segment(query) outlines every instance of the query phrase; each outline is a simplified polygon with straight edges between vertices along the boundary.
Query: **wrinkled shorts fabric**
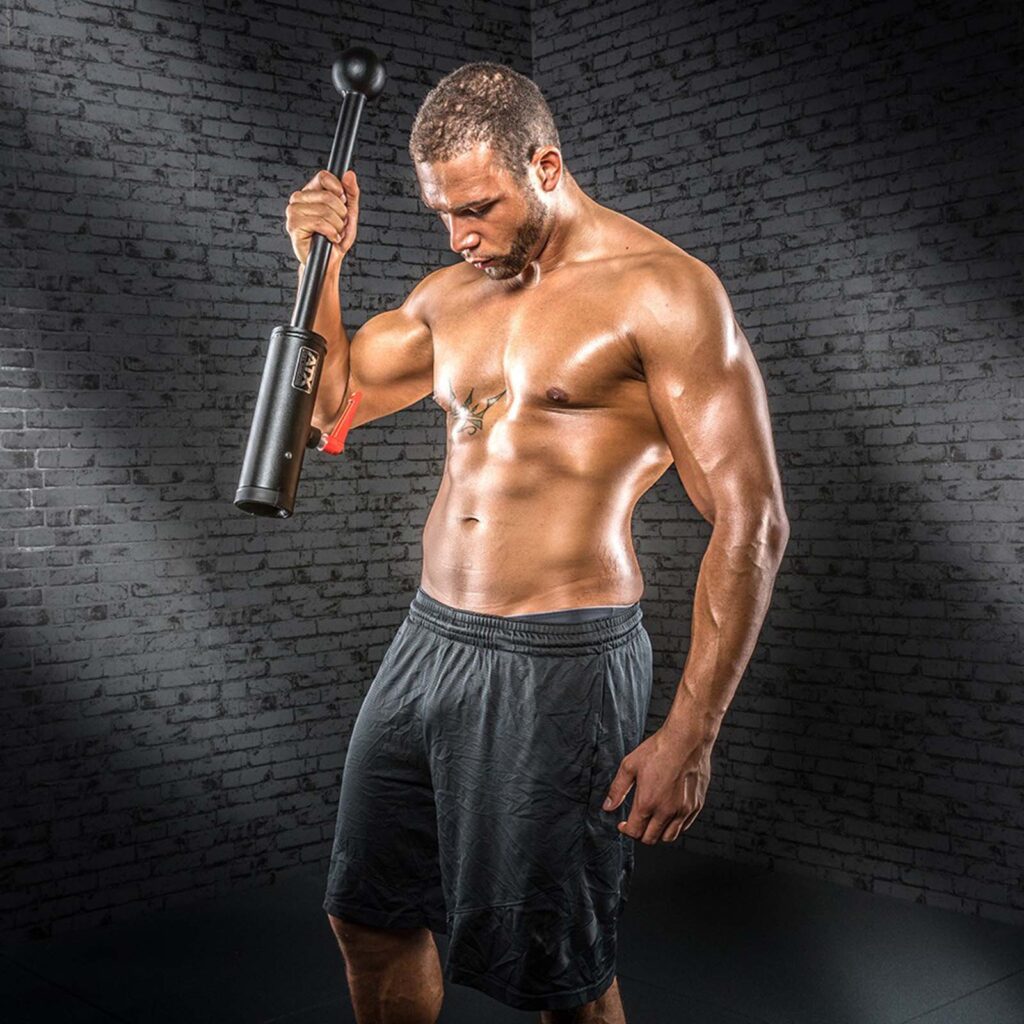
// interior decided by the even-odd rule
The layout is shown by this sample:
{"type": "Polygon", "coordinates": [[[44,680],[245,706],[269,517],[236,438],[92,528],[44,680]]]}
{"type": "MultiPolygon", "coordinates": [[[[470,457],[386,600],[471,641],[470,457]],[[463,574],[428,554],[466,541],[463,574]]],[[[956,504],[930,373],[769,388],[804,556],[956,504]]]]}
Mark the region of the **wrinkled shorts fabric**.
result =
{"type": "Polygon", "coordinates": [[[615,970],[618,919],[629,896],[635,843],[616,826],[629,816],[634,789],[614,812],[601,806],[621,759],[641,741],[651,693],[652,651],[638,602],[592,622],[542,622],[476,613],[442,604],[419,588],[360,706],[344,762],[335,835],[323,908],[335,916],[385,928],[426,927],[449,936],[443,975],[452,982],[473,987],[508,1005],[523,1010],[572,1008],[596,999],[611,985],[615,970]]]}

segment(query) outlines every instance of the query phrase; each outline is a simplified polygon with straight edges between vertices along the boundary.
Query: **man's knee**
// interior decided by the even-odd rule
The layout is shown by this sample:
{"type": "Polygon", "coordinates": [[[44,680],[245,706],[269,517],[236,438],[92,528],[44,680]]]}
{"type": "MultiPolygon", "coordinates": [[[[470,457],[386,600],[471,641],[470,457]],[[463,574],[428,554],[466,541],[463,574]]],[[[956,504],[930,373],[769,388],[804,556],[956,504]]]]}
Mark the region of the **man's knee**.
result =
{"type": "Polygon", "coordinates": [[[339,917],[328,913],[329,924],[347,960],[358,963],[361,968],[385,967],[399,957],[420,945],[430,933],[426,927],[406,928],[385,928],[363,924],[344,917],[339,917]]]}

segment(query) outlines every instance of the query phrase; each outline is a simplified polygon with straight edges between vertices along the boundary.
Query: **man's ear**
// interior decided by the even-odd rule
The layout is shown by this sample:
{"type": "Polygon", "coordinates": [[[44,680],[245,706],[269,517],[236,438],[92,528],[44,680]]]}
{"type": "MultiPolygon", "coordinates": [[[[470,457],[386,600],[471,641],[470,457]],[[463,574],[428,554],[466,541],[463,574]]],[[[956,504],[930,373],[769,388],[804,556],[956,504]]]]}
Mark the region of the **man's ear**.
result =
{"type": "Polygon", "coordinates": [[[539,176],[540,186],[544,191],[552,191],[557,185],[561,177],[563,166],[559,150],[551,145],[541,148],[534,156],[539,176]]]}

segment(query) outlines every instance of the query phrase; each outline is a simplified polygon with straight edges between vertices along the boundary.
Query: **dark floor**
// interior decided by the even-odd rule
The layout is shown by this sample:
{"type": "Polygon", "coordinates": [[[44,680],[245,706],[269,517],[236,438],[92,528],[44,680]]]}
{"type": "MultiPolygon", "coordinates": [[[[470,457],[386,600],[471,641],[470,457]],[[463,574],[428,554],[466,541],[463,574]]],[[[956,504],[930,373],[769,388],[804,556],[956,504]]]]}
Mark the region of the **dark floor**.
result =
{"type": "MultiPolygon", "coordinates": [[[[687,854],[681,847],[638,845],[634,891],[621,923],[618,971],[628,1024],[994,1024],[1024,1024],[1024,929],[823,883],[687,854]]],[[[342,961],[320,906],[325,871],[320,868],[293,875],[271,888],[150,915],[134,923],[71,934],[43,942],[0,946],[0,1019],[7,1024],[107,1024],[112,1021],[151,1024],[349,1024],[354,1020],[348,1003],[342,961]]],[[[471,989],[448,983],[440,1024],[512,1024],[539,1020],[539,1014],[514,1011],[471,989]]],[[[443,964],[447,940],[437,935],[443,964]]]]}

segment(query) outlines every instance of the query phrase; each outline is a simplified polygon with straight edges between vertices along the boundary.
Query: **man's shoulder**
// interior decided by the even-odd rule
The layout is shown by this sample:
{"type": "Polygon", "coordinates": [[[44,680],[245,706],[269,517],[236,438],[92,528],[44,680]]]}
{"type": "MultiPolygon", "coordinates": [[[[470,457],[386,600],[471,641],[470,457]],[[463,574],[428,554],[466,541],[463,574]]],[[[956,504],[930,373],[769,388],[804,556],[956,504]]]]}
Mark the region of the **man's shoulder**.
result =
{"type": "Polygon", "coordinates": [[[731,303],[720,278],[708,264],[675,246],[675,251],[666,250],[648,253],[639,263],[630,288],[632,299],[630,306],[631,333],[634,343],[641,349],[650,346],[676,348],[710,332],[726,341],[733,322],[731,303]]]}
{"type": "Polygon", "coordinates": [[[719,279],[709,265],[665,239],[665,245],[651,248],[639,254],[635,262],[636,286],[649,292],[653,295],[685,301],[695,291],[715,285],[719,279]]]}
{"type": "Polygon", "coordinates": [[[662,299],[674,305],[681,303],[687,306],[697,294],[723,289],[718,276],[709,265],[657,231],[623,213],[604,208],[606,218],[604,222],[609,253],[619,253],[621,261],[617,269],[629,277],[630,290],[638,290],[641,296],[655,300],[662,299]]]}
{"type": "Polygon", "coordinates": [[[618,280],[628,292],[630,307],[670,306],[677,309],[691,305],[695,295],[709,287],[721,286],[717,276],[707,264],[653,229],[618,211],[606,210],[606,259],[599,261],[610,274],[612,284],[618,280]]]}
{"type": "Polygon", "coordinates": [[[457,285],[471,282],[475,278],[465,273],[472,268],[461,262],[455,264],[442,266],[427,273],[416,283],[406,300],[413,312],[429,323],[431,317],[439,312],[442,306],[450,297],[457,285]]]}
{"type": "Polygon", "coordinates": [[[403,304],[407,311],[429,324],[432,317],[450,289],[453,282],[451,272],[460,270],[460,264],[441,267],[427,273],[415,284],[403,304]]]}

